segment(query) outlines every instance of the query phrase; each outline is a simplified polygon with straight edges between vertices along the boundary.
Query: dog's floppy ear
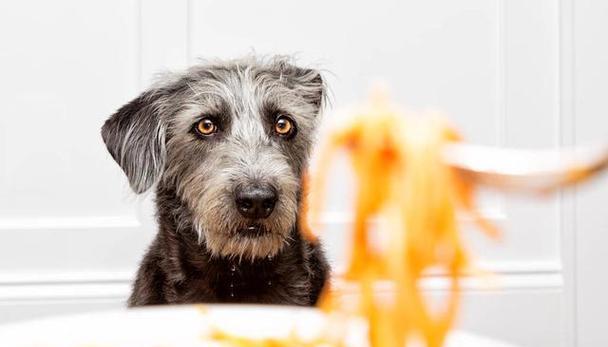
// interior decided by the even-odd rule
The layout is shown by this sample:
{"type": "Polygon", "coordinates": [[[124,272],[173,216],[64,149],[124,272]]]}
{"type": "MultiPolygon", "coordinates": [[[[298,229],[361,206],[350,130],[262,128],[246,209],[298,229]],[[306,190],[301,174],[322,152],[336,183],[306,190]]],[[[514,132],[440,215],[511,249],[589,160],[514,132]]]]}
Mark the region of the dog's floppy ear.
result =
{"type": "Polygon", "coordinates": [[[285,61],[282,61],[278,63],[281,75],[285,76],[295,90],[296,90],[308,101],[317,107],[319,112],[327,100],[327,94],[326,85],[321,73],[319,70],[299,67],[285,61]]]}
{"type": "Polygon", "coordinates": [[[320,110],[324,104],[326,100],[327,95],[326,86],[320,71],[314,69],[302,68],[297,68],[297,79],[301,86],[303,94],[306,98],[320,110]]]}
{"type": "Polygon", "coordinates": [[[165,127],[159,113],[159,100],[162,96],[162,92],[153,89],[145,92],[138,97],[122,107],[107,120],[102,127],[101,134],[109,152],[125,173],[128,178],[131,187],[135,193],[142,193],[149,189],[159,177],[164,167],[165,153],[165,127]]]}

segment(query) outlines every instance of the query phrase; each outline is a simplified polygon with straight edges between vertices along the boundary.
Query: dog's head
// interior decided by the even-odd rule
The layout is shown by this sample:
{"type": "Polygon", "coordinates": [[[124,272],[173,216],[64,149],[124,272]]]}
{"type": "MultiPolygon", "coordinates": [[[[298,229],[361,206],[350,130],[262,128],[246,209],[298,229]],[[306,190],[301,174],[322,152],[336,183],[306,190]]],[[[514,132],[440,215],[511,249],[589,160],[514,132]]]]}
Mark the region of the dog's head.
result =
{"type": "Polygon", "coordinates": [[[213,255],[254,258],[274,255],[283,247],[296,224],[301,175],[309,156],[314,131],[325,95],[324,84],[319,71],[297,67],[284,58],[265,60],[248,58],[241,60],[205,64],[193,67],[183,74],[167,76],[159,83],[120,109],[106,121],[102,129],[102,136],[111,154],[127,175],[132,188],[137,194],[146,191],[156,182],[174,189],[193,217],[192,224],[199,234],[199,238],[213,255]]]}

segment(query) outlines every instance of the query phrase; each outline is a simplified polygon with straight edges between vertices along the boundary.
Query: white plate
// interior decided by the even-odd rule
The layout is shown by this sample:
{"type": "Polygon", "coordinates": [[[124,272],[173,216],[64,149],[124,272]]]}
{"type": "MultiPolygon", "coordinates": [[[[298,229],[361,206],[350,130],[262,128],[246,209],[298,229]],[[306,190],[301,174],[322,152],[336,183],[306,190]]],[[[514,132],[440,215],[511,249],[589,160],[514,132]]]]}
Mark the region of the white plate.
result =
{"type": "MultiPolygon", "coordinates": [[[[240,305],[196,305],[194,306],[170,306],[117,310],[37,320],[0,326],[0,346],[29,347],[180,347],[213,346],[203,338],[214,328],[232,334],[254,338],[285,337],[293,331],[303,338],[315,338],[326,325],[327,318],[315,309],[274,306],[240,305]]],[[[509,347],[509,345],[456,330],[449,336],[446,347],[509,347]]],[[[349,325],[347,345],[354,347],[366,346],[364,325],[354,319],[349,325]]]]}

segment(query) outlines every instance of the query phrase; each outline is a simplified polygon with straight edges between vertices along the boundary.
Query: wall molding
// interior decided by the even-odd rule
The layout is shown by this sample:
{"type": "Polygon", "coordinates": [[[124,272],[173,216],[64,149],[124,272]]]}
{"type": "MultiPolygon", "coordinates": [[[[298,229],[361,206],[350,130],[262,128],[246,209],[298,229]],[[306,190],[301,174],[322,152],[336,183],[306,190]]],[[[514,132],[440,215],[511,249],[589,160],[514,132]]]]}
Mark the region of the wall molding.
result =
{"type": "MultiPolygon", "coordinates": [[[[35,283],[12,285],[0,284],[0,303],[7,303],[14,304],[18,302],[63,301],[102,299],[121,301],[126,301],[131,291],[131,280],[116,281],[86,283],[80,282],[56,282],[43,284],[35,283]]],[[[464,293],[499,293],[530,291],[547,291],[562,290],[564,281],[562,275],[557,273],[550,274],[498,274],[487,277],[463,277],[462,286],[464,293]]],[[[448,289],[449,281],[444,276],[424,278],[421,283],[421,287],[428,292],[443,292],[448,289]]],[[[355,294],[356,288],[351,284],[347,284],[340,280],[336,280],[333,284],[345,290],[347,294],[355,294]]],[[[384,282],[377,285],[378,293],[391,293],[392,287],[391,283],[384,282]]]]}
{"type": "Polygon", "coordinates": [[[60,230],[91,229],[134,228],[138,228],[142,226],[141,222],[134,216],[78,216],[56,217],[38,217],[34,216],[22,217],[4,217],[0,218],[0,231],[45,230],[53,231],[60,230]]]}
{"type": "Polygon", "coordinates": [[[118,271],[91,271],[87,272],[75,271],[60,271],[48,273],[29,272],[25,271],[20,272],[0,274],[0,303],[6,303],[44,301],[65,301],[103,299],[125,301],[130,292],[132,279],[136,276],[134,270],[120,270],[118,271]]]}
{"type": "MultiPolygon", "coordinates": [[[[126,269],[114,271],[61,271],[48,273],[26,272],[28,271],[0,274],[0,303],[5,302],[43,301],[54,300],[64,301],[98,299],[126,300],[130,292],[132,280],[135,276],[135,271],[126,269]]],[[[539,262],[520,262],[480,263],[479,267],[489,274],[485,276],[465,276],[462,281],[464,293],[519,291],[562,290],[564,283],[561,266],[553,262],[537,261],[539,262]]],[[[421,286],[426,290],[432,292],[441,292],[447,288],[448,282],[446,277],[438,273],[432,273],[421,281],[421,286]]],[[[352,285],[344,284],[337,275],[335,283],[341,286],[348,292],[354,292],[352,285]]],[[[381,292],[391,292],[391,285],[387,283],[380,283],[377,288],[381,292]]],[[[336,268],[336,274],[341,271],[336,268]]]]}

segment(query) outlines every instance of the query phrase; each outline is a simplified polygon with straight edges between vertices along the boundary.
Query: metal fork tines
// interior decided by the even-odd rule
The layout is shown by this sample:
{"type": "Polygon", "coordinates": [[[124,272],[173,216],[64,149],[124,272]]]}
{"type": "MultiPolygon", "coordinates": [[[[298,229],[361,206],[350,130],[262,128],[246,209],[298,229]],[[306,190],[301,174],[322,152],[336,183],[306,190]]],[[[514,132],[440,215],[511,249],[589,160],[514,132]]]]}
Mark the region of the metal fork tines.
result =
{"type": "Polygon", "coordinates": [[[589,178],[600,172],[608,167],[608,145],[596,146],[572,149],[541,150],[515,149],[465,144],[449,144],[444,150],[444,160],[466,178],[473,180],[477,183],[499,189],[514,191],[536,193],[548,192],[556,189],[574,184],[589,178]]]}

